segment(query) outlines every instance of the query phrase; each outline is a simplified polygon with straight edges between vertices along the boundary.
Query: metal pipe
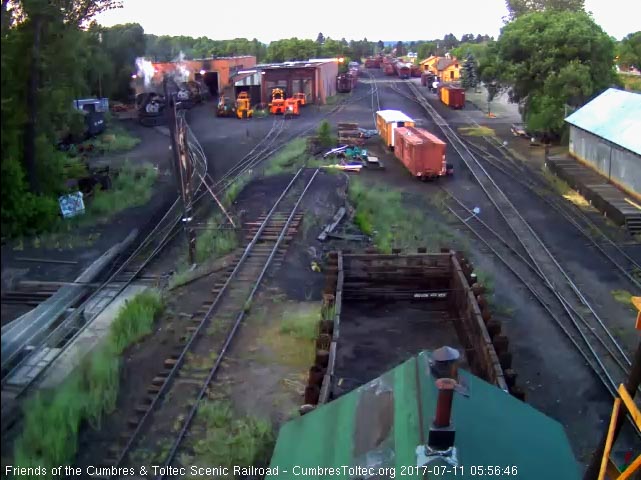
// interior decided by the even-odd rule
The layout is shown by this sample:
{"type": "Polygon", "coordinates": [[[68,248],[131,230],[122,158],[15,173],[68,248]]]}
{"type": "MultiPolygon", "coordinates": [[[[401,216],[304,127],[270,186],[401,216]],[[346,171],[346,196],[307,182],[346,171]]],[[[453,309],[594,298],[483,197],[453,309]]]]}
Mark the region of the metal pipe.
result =
{"type": "Polygon", "coordinates": [[[438,390],[438,395],[437,399],[436,412],[434,420],[434,426],[438,428],[450,427],[451,414],[454,390],[457,384],[456,380],[449,378],[441,378],[436,381],[436,386],[438,390]]]}

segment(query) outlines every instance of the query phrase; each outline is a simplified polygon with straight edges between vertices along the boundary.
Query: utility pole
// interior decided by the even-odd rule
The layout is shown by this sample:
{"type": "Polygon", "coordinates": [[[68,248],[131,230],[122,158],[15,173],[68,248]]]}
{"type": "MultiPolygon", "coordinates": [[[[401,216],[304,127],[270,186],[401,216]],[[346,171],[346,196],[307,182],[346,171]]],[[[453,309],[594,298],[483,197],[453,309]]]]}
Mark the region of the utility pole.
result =
{"type": "Polygon", "coordinates": [[[188,243],[188,260],[190,264],[195,264],[195,259],[196,239],[195,232],[191,225],[193,217],[193,194],[190,180],[192,176],[192,165],[189,155],[188,143],[183,121],[177,122],[175,96],[169,92],[167,77],[164,78],[164,91],[166,102],[167,116],[170,133],[172,156],[172,170],[178,182],[178,191],[181,196],[183,204],[183,217],[182,219],[188,243]]]}
{"type": "MultiPolygon", "coordinates": [[[[100,69],[98,78],[99,98],[100,99],[102,99],[102,69],[100,69]]],[[[99,32],[98,37],[99,42],[100,44],[101,49],[102,47],[102,40],[103,42],[102,32],[99,32]]]]}
{"type": "Polygon", "coordinates": [[[26,112],[27,116],[24,132],[24,161],[27,179],[30,187],[31,192],[36,194],[40,192],[40,183],[37,175],[36,156],[36,127],[39,103],[38,90],[40,83],[40,75],[41,63],[40,54],[41,37],[44,21],[42,15],[39,13],[32,18],[33,38],[33,42],[31,51],[30,68],[28,84],[26,112]]]}

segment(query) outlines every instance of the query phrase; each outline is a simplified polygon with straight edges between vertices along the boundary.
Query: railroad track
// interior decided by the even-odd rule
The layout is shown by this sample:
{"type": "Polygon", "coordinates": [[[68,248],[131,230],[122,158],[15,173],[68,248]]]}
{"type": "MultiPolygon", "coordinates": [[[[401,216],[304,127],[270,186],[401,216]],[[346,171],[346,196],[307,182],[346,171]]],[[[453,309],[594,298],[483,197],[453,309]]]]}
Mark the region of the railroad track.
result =
{"type": "Polygon", "coordinates": [[[519,164],[517,160],[508,157],[506,153],[496,147],[505,157],[503,158],[494,155],[484,148],[471,141],[466,141],[470,149],[478,153],[478,157],[494,169],[500,172],[512,181],[521,185],[556,211],[575,227],[598,251],[608,261],[637,289],[641,289],[641,281],[639,277],[641,273],[641,265],[618,245],[582,211],[568,202],[557,199],[557,194],[549,186],[546,181],[524,165],[519,164]]]}
{"type": "MultiPolygon", "coordinates": [[[[33,335],[25,337],[21,347],[15,349],[11,355],[3,356],[2,383],[2,391],[3,401],[14,402],[27,391],[75,338],[126,288],[130,285],[179,231],[183,214],[182,202],[177,198],[163,215],[151,219],[151,228],[140,242],[127,248],[112,262],[110,271],[106,272],[106,279],[81,298],[80,304],[74,306],[72,312],[65,316],[62,312],[59,318],[54,319],[45,330],[37,332],[37,336],[33,335]],[[42,358],[46,358],[46,365],[42,364],[42,358]],[[28,345],[28,354],[23,353],[28,345]]],[[[207,165],[206,160],[195,138],[184,122],[187,132],[190,151],[194,165],[192,183],[194,190],[198,190],[202,182],[200,178],[206,174],[207,165]]]]}
{"type": "Polygon", "coordinates": [[[476,180],[509,227],[514,233],[527,253],[526,263],[545,283],[556,299],[556,306],[548,299],[543,300],[549,312],[554,312],[555,318],[563,318],[562,329],[581,353],[608,391],[614,396],[619,384],[624,383],[630,367],[630,361],[622,348],[606,327],[603,321],[549,250],[496,183],[469,148],[444,119],[426,100],[416,86],[408,82],[409,88],[416,99],[442,131],[452,146],[458,153],[476,180]]]}
{"type": "MultiPolygon", "coordinates": [[[[272,127],[260,142],[234,166],[219,178],[216,182],[212,182],[214,192],[218,195],[223,193],[242,177],[253,169],[258,167],[262,162],[276,153],[286,146],[290,141],[298,137],[302,137],[308,134],[317,127],[314,125],[300,131],[294,132],[283,139],[281,138],[287,122],[279,117],[274,119],[272,127]]],[[[374,86],[368,92],[356,97],[351,97],[344,99],[333,107],[330,111],[324,114],[321,118],[326,118],[337,113],[348,105],[371,95],[373,99],[376,94],[378,108],[380,109],[380,103],[378,100],[378,86],[374,86]]],[[[209,193],[203,190],[195,199],[194,203],[199,201],[209,193]]]]}
{"type": "Polygon", "coordinates": [[[164,361],[164,367],[147,388],[147,394],[128,421],[130,428],[121,438],[120,444],[110,447],[103,466],[119,468],[126,466],[134,449],[148,443],[154,444],[157,438],[173,438],[171,447],[162,464],[166,466],[171,465],[182,445],[203,397],[215,384],[215,377],[229,347],[246,314],[250,310],[252,301],[267,271],[284,256],[286,246],[296,232],[303,216],[297,212],[301,201],[317,175],[318,170],[300,169],[265,216],[247,226],[253,235],[242,254],[233,264],[225,280],[212,286],[210,297],[196,314],[187,321],[183,343],[164,361]],[[154,419],[166,418],[170,414],[169,425],[162,425],[154,419]],[[178,433],[173,429],[176,418],[181,420],[178,433]],[[182,410],[178,417],[173,413],[176,409],[182,410]],[[162,400],[171,394],[171,402],[162,400]],[[143,432],[149,432],[148,438],[142,438],[143,432]]]}
{"type": "MultiPolygon", "coordinates": [[[[503,158],[494,155],[484,148],[469,140],[462,140],[469,148],[477,152],[478,157],[514,181],[522,185],[569,221],[580,233],[584,235],[597,250],[634,286],[641,289],[641,264],[629,255],[618,245],[584,213],[577,208],[557,198],[557,193],[552,190],[545,179],[518,160],[507,154],[502,145],[496,145],[486,137],[482,137],[484,141],[498,152],[503,158]],[[545,196],[542,191],[551,194],[545,196]],[[593,235],[594,231],[599,235],[593,235]]],[[[396,87],[391,87],[398,93],[415,102],[421,104],[417,98],[407,94],[396,87]]],[[[470,123],[479,124],[470,119],[470,123]]]]}

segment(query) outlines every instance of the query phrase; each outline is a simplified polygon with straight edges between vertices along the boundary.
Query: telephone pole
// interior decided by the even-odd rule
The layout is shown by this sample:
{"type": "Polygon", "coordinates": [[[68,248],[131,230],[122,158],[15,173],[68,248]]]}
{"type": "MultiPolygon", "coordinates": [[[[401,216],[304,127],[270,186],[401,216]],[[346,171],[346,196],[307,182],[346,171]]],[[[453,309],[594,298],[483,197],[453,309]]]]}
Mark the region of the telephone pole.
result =
{"type": "Polygon", "coordinates": [[[164,91],[166,102],[167,116],[170,133],[172,156],[172,170],[178,182],[178,191],[181,197],[183,204],[183,216],[182,220],[188,242],[188,260],[190,264],[195,264],[196,237],[195,232],[191,225],[193,218],[193,193],[190,181],[193,173],[184,121],[182,118],[179,119],[176,114],[176,104],[174,94],[169,92],[168,81],[165,76],[164,83],[164,91]]]}

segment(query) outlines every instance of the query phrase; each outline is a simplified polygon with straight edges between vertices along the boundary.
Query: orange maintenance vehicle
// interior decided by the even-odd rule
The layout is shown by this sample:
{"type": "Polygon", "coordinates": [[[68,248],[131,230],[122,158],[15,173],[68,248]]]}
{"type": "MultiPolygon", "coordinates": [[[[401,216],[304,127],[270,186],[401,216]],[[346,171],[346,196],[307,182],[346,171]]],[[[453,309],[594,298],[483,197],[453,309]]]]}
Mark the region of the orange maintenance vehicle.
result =
{"type": "Polygon", "coordinates": [[[298,116],[300,114],[299,109],[299,102],[296,98],[292,97],[287,99],[286,99],[285,103],[286,105],[286,109],[285,114],[288,115],[294,115],[298,116]]]}
{"type": "Polygon", "coordinates": [[[250,104],[250,98],[247,92],[242,92],[237,96],[236,107],[236,114],[239,119],[251,118],[253,115],[253,111],[250,104]]]}
{"type": "Polygon", "coordinates": [[[279,88],[275,88],[272,92],[272,97],[271,102],[269,105],[269,110],[271,114],[285,114],[286,110],[286,101],[284,97],[284,91],[279,88]]]}
{"type": "Polygon", "coordinates": [[[302,92],[298,92],[300,93],[295,93],[293,97],[296,101],[297,100],[299,107],[301,106],[305,106],[306,104],[306,94],[302,92]]]}

